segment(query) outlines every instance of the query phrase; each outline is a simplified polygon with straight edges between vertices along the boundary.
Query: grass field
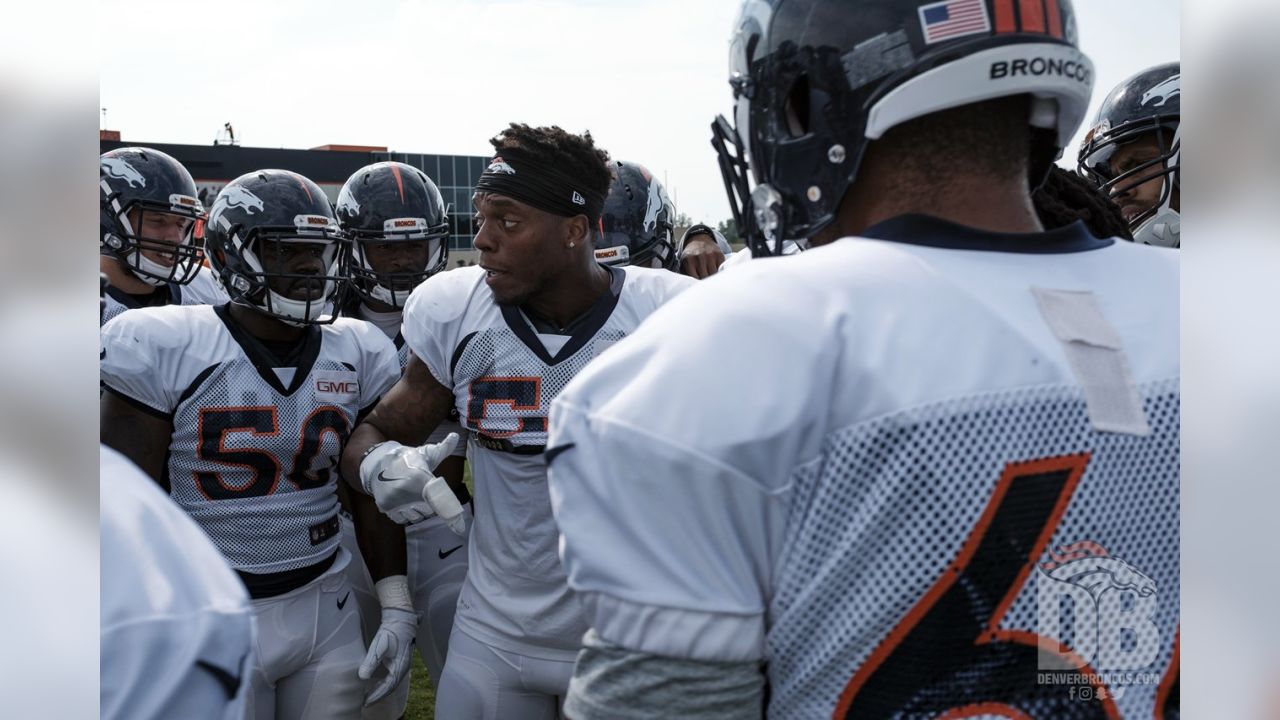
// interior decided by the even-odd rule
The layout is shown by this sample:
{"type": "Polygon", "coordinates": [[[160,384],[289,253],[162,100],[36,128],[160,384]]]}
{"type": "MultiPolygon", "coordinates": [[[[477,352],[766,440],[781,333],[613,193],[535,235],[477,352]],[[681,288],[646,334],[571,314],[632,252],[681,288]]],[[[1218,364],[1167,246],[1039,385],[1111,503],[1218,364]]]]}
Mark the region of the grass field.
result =
{"type": "Polygon", "coordinates": [[[413,656],[413,665],[411,671],[412,679],[406,712],[404,716],[405,720],[433,720],[435,696],[433,687],[428,679],[428,672],[419,655],[415,652],[413,656]]]}

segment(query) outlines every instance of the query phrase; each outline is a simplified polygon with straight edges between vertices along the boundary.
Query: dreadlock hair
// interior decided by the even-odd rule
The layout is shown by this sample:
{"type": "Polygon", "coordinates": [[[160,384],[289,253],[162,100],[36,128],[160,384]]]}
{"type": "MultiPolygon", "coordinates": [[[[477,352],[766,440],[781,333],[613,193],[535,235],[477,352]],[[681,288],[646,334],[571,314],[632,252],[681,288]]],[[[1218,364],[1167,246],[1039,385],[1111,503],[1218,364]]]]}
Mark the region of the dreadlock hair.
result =
{"type": "Polygon", "coordinates": [[[580,135],[569,133],[558,126],[536,127],[521,123],[512,123],[489,141],[498,155],[508,153],[519,154],[537,163],[549,166],[557,166],[567,173],[583,182],[586,190],[598,192],[601,197],[607,197],[613,177],[609,166],[610,157],[608,152],[596,146],[589,130],[580,135]]]}
{"type": "Polygon", "coordinates": [[[1046,230],[1062,227],[1082,220],[1091,234],[1102,239],[1118,237],[1128,240],[1133,240],[1130,228],[1118,206],[1108,196],[1082,176],[1054,165],[1042,186],[1033,193],[1032,200],[1039,219],[1046,230]]]}

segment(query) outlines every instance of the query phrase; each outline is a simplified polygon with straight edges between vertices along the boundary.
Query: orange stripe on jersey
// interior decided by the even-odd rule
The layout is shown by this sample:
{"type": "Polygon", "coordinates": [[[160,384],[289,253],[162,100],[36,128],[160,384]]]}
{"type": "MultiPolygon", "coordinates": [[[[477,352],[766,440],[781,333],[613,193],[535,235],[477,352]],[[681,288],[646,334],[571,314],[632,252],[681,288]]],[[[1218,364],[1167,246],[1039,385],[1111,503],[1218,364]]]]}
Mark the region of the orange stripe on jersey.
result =
{"type": "Polygon", "coordinates": [[[1009,705],[1002,703],[982,703],[962,707],[951,710],[938,716],[935,720],[960,720],[966,718],[992,716],[997,716],[1017,720],[1034,720],[1029,715],[1009,705]]]}
{"type": "Polygon", "coordinates": [[[1058,0],[1045,0],[1048,26],[1048,33],[1053,37],[1062,40],[1064,36],[1063,32],[1061,11],[1058,0]]]}
{"type": "Polygon", "coordinates": [[[1019,0],[1019,11],[1021,22],[1021,31],[1031,33],[1044,33],[1046,29],[1042,0],[1019,0]]]}
{"type": "MultiPolygon", "coordinates": [[[[1155,715],[1156,720],[1163,720],[1167,717],[1166,710],[1174,684],[1178,681],[1180,670],[1180,625],[1174,641],[1174,646],[1169,665],[1158,688],[1155,715]]],[[[1176,702],[1180,698],[1174,698],[1176,702]]]]}
{"type": "Polygon", "coordinates": [[[995,16],[995,32],[1000,34],[1016,32],[1017,28],[1013,6],[1013,0],[995,0],[994,4],[995,16]]]}

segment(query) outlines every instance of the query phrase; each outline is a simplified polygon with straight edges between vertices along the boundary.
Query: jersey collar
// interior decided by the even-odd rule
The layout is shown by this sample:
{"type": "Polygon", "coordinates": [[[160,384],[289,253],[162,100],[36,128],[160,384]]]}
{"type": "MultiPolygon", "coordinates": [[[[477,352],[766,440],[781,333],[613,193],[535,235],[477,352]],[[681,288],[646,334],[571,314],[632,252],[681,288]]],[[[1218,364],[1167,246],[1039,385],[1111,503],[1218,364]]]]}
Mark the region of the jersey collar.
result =
{"type": "Polygon", "coordinates": [[[552,366],[572,356],[589,342],[607,322],[618,302],[625,280],[625,272],[619,267],[605,266],[611,275],[609,288],[600,296],[585,314],[571,323],[572,331],[568,341],[555,356],[551,356],[520,309],[513,305],[499,305],[506,324],[518,338],[548,366],[552,366]]]}
{"type": "Polygon", "coordinates": [[[310,374],[321,350],[322,334],[318,326],[308,325],[294,353],[288,358],[278,358],[266,346],[237,323],[231,315],[228,303],[214,307],[214,311],[224,324],[234,339],[252,363],[260,376],[282,396],[290,396],[300,388],[310,374]],[[283,367],[295,367],[295,373],[291,383],[286,387],[273,370],[283,367]]]}
{"type": "Polygon", "coordinates": [[[999,233],[977,229],[924,214],[904,214],[879,223],[861,233],[862,237],[936,248],[1023,254],[1062,254],[1092,251],[1110,247],[1116,241],[1112,238],[1100,239],[1093,236],[1082,221],[1041,233],[999,233]]]}

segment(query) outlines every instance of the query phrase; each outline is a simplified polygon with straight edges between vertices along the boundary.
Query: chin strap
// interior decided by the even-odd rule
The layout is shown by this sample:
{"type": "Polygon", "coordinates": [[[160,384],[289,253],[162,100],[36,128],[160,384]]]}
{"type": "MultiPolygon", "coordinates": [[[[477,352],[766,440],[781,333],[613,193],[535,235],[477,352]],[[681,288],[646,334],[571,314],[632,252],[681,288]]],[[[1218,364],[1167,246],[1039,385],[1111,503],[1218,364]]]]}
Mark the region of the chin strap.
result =
{"type": "Polygon", "coordinates": [[[315,323],[324,313],[326,307],[332,299],[332,293],[327,293],[321,298],[310,301],[304,301],[294,300],[281,295],[272,290],[268,290],[270,297],[270,311],[275,314],[278,319],[288,324],[300,327],[315,323]]]}
{"type": "Polygon", "coordinates": [[[171,275],[181,277],[186,273],[178,272],[176,268],[167,267],[153,261],[141,254],[140,250],[134,249],[125,259],[125,265],[135,277],[153,287],[164,287],[170,280],[161,278],[171,275]],[[144,272],[134,272],[139,269],[144,272]]]}
{"type": "Polygon", "coordinates": [[[1134,240],[1139,243],[1161,247],[1180,248],[1180,214],[1176,211],[1167,208],[1162,210],[1146,222],[1134,232],[1134,240]]]}

